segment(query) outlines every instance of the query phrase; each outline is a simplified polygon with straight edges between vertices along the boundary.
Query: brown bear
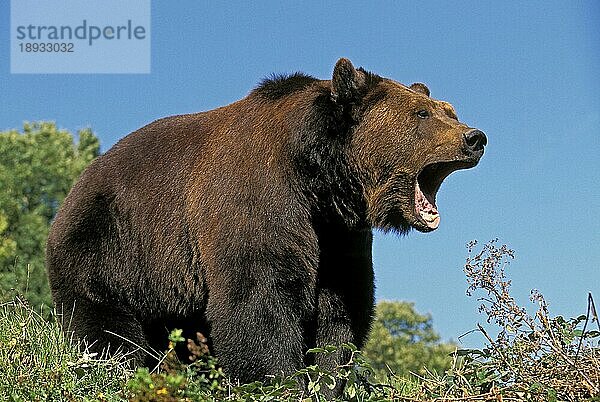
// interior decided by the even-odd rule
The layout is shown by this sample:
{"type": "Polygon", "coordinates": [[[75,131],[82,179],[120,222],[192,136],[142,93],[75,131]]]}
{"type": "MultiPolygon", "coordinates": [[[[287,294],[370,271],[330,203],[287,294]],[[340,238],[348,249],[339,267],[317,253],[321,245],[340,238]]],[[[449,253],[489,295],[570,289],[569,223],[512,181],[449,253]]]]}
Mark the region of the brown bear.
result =
{"type": "Polygon", "coordinates": [[[199,331],[208,337],[210,347],[229,376],[243,381],[260,380],[266,376],[288,374],[315,362],[329,368],[348,358],[342,352],[328,356],[305,354],[309,347],[350,342],[361,348],[368,334],[373,315],[374,291],[372,260],[372,228],[406,233],[411,227],[424,232],[436,229],[440,220],[435,196],[444,178],[456,170],[476,166],[487,142],[485,134],[460,122],[451,104],[430,98],[427,87],[419,83],[407,86],[354,67],[348,59],[338,60],[331,80],[321,80],[299,73],[266,79],[244,99],[212,111],[162,118],[126,136],[87,168],[64,202],[52,226],[47,245],[47,266],[55,305],[64,312],[65,328],[81,339],[85,338],[97,350],[121,347],[131,350],[137,364],[153,364],[147,350],[165,350],[170,329],[183,328],[187,337],[199,331]]]}

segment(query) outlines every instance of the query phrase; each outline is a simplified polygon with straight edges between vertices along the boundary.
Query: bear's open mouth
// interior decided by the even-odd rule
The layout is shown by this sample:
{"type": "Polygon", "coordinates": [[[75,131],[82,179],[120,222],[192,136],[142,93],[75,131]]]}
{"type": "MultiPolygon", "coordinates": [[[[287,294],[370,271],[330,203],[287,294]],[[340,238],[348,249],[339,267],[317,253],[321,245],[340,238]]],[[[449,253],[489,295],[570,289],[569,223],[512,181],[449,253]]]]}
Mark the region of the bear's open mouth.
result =
{"type": "Polygon", "coordinates": [[[414,198],[416,215],[427,227],[432,230],[438,228],[440,221],[440,215],[436,203],[436,195],[444,179],[456,170],[468,168],[474,165],[466,161],[448,161],[446,162],[437,162],[426,165],[417,176],[415,186],[415,194],[414,198]]]}

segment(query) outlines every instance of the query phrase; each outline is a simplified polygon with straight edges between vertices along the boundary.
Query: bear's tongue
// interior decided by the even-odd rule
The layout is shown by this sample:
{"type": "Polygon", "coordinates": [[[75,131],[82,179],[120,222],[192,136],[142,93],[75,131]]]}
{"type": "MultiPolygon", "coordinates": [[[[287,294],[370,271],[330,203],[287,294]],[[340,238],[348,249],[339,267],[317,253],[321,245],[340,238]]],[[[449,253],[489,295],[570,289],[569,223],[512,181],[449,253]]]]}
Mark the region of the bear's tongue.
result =
{"type": "Polygon", "coordinates": [[[426,195],[421,191],[418,180],[416,184],[415,195],[415,204],[416,210],[419,215],[425,222],[429,228],[436,229],[439,225],[440,221],[440,217],[437,209],[433,200],[428,199],[427,195],[426,195]]]}

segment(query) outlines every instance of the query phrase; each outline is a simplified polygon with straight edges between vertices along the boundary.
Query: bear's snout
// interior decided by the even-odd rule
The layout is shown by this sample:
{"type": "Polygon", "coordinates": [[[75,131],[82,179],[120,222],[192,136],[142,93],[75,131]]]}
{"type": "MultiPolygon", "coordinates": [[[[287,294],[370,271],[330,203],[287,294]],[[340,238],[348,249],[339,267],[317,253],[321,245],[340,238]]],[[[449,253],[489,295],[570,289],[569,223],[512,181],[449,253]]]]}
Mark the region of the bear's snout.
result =
{"type": "Polygon", "coordinates": [[[473,129],[463,134],[465,147],[466,151],[474,157],[479,158],[483,155],[485,145],[487,145],[487,138],[485,134],[481,131],[477,129],[473,129]]]}

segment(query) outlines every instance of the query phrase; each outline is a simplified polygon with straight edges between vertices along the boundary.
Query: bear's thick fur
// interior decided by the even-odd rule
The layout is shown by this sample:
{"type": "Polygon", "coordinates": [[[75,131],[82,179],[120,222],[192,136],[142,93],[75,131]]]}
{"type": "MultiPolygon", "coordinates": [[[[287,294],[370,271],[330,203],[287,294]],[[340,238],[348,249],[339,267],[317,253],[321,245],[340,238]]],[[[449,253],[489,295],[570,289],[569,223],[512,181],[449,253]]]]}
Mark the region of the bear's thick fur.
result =
{"type": "MultiPolygon", "coordinates": [[[[262,379],[269,375],[289,374],[316,359],[304,352],[312,346],[352,342],[361,348],[368,334],[373,312],[372,227],[405,233],[411,226],[423,232],[435,229],[440,221],[434,197],[443,179],[454,170],[475,166],[484,152],[485,134],[459,122],[451,105],[431,98],[424,84],[407,86],[354,67],[348,59],[340,59],[334,69],[332,80],[320,80],[299,73],[266,80],[241,101],[207,112],[169,117],[154,122],[125,137],[87,168],[66,199],[52,226],[47,246],[47,266],[55,304],[69,322],[64,328],[92,343],[95,349],[123,347],[133,351],[138,364],[151,364],[145,349],[165,350],[170,328],[182,328],[189,337],[199,331],[208,337],[210,348],[229,375],[242,381],[262,379]]],[[[341,353],[316,357],[318,363],[328,368],[348,357],[341,353]]]]}

